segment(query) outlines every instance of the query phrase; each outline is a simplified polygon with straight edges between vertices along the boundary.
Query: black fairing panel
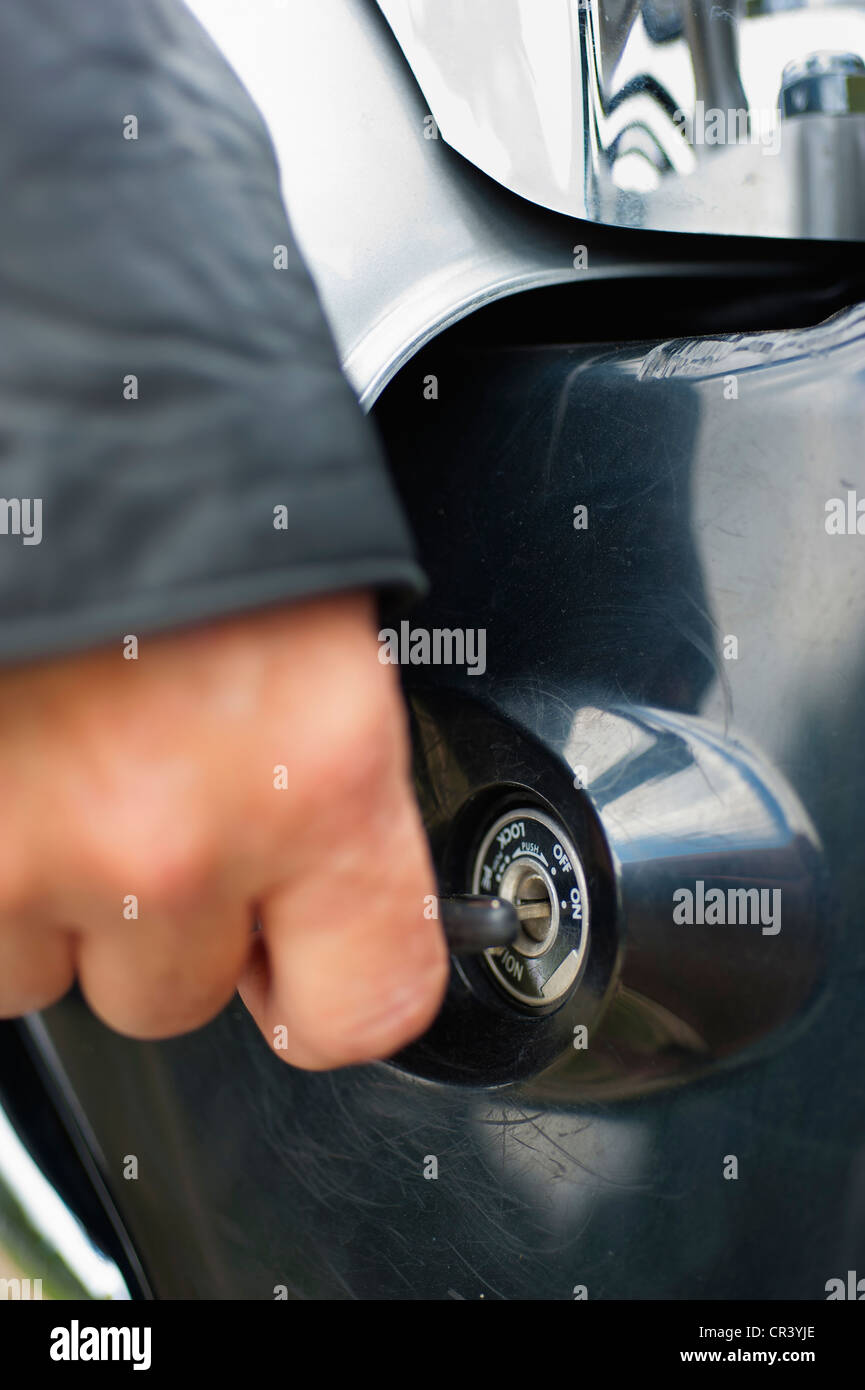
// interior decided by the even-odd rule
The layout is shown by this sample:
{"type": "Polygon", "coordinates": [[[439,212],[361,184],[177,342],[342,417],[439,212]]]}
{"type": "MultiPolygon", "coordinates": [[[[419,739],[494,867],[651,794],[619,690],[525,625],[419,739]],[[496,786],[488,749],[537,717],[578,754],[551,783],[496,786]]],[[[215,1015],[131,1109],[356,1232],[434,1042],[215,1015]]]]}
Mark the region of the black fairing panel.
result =
{"type": "MultiPolygon", "coordinates": [[[[824,1299],[826,1280],[865,1267],[865,1107],[863,1103],[863,790],[865,786],[865,536],[827,534],[826,501],[865,490],[865,319],[853,312],[819,331],[765,333],[752,348],[719,338],[712,346],[493,344],[468,335],[437,340],[401,373],[377,413],[433,590],[412,624],[487,629],[487,672],[481,679],[449,667],[406,670],[416,709],[443,687],[498,712],[568,700],[577,682],[596,698],[697,716],[750,741],[793,790],[818,831],[832,895],[820,921],[825,946],[820,991],[777,1046],[686,1084],[620,1098],[539,1100],[530,1083],[456,1087],[383,1064],[328,1074],[299,1074],[274,1057],[237,1002],[199,1034],[159,1044],[137,1044],[110,1034],[74,995],[42,1017],[71,1093],[86,1113],[104,1174],[158,1296],[271,1299],[279,1285],[296,1298],[446,1298],[569,1299],[580,1284],[592,1299],[824,1299]],[[138,1155],[139,1179],[123,1181],[124,1157],[138,1155]],[[738,659],[723,659],[723,638],[738,637],[738,659]],[[574,531],[575,506],[588,507],[588,529],[574,531]],[[738,1158],[738,1180],[722,1176],[729,1155],[738,1158]],[[438,399],[425,399],[424,380],[437,376],[438,399]],[[423,1177],[427,1156],[438,1158],[438,1178],[423,1177]]],[[[779,982],[792,964],[778,951],[779,982]]]]}

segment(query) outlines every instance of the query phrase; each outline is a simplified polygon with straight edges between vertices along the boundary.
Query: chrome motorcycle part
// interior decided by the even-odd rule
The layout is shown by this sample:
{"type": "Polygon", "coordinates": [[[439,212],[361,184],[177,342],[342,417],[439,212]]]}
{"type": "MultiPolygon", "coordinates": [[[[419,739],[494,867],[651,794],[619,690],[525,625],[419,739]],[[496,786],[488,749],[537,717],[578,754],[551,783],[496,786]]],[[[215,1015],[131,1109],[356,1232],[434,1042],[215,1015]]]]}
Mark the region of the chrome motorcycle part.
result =
{"type": "MultiPolygon", "coordinates": [[[[398,369],[442,330],[497,300],[546,287],[561,287],[571,333],[580,330],[584,312],[569,297],[604,282],[615,297],[618,283],[639,303],[653,279],[667,281],[661,296],[668,302],[676,280],[729,276],[728,249],[717,241],[627,233],[614,228],[597,228],[539,207],[498,187],[439,138],[427,101],[394,36],[372,0],[286,0],[278,6],[239,6],[231,0],[189,0],[190,6],[239,73],[265,117],[280,165],[285,199],[295,234],[317,285],[346,372],[363,406],[369,410],[398,369]]],[[[735,273],[753,281],[755,295],[781,276],[809,277],[815,259],[797,254],[795,270],[775,248],[741,258],[735,273]]],[[[810,175],[823,180],[812,213],[818,221],[832,205],[819,160],[810,175]]],[[[459,2],[463,22],[468,25],[481,6],[459,2]]],[[[506,22],[511,0],[494,0],[498,17],[506,22]]],[[[755,217],[751,232],[765,230],[755,217]]]]}
{"type": "Polygon", "coordinates": [[[499,183],[537,204],[570,216],[625,227],[785,238],[865,239],[865,104],[862,100],[865,6],[860,0],[826,4],[824,0],[730,0],[722,6],[701,0],[471,0],[378,0],[424,91],[444,140],[499,183]],[[815,199],[815,171],[819,169],[820,198],[815,199]]]}

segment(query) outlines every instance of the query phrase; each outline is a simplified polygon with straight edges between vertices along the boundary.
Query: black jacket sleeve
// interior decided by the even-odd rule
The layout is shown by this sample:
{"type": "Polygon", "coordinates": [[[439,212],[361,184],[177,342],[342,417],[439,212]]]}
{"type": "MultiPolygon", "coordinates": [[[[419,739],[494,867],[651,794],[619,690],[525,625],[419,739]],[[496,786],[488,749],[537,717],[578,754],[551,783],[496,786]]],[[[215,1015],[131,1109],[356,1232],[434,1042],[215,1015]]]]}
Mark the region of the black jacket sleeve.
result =
{"type": "Polygon", "coordinates": [[[398,603],[425,585],[373,431],[342,376],[316,293],[294,244],[280,195],[275,157],[261,118],[241,84],[191,14],[173,0],[8,0],[0,15],[0,661],[51,653],[294,598],[356,587],[374,587],[398,603]]]}

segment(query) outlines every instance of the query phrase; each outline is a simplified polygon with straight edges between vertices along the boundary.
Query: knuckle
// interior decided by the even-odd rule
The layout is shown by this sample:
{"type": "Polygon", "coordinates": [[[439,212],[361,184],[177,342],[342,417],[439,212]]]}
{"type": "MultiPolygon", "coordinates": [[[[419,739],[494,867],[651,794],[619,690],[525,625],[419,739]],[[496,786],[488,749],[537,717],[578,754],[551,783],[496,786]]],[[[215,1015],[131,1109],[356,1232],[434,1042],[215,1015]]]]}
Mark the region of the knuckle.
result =
{"type": "Polygon", "coordinates": [[[337,999],[329,1009],[321,1008],[313,1014],[304,1009],[296,1018],[294,1034],[302,1040],[307,1054],[316,1060],[310,1069],[321,1069],[362,1063],[389,1057],[425,1031],[434,1019],[445,991],[448,972],[446,954],[434,950],[423,966],[387,985],[372,985],[337,999]]]}
{"type": "Polygon", "coordinates": [[[388,684],[378,691],[375,699],[367,701],[363,709],[357,712],[351,730],[351,742],[345,750],[343,761],[345,777],[358,789],[370,786],[384,789],[406,780],[409,766],[409,744],[405,709],[398,691],[391,684],[388,676],[388,684]]]}
{"type": "Polygon", "coordinates": [[[156,909],[170,913],[180,912],[193,906],[203,898],[208,883],[210,863],[208,855],[199,846],[186,844],[180,847],[171,846],[156,854],[147,856],[141,876],[141,896],[156,909]]]}
{"type": "Polygon", "coordinates": [[[28,846],[15,843],[11,835],[0,840],[0,913],[11,918],[25,914],[38,895],[37,886],[41,877],[33,862],[36,856],[28,852],[28,846]]]}
{"type": "Polygon", "coordinates": [[[375,808],[384,799],[391,799],[399,788],[406,786],[407,744],[401,709],[392,700],[376,700],[365,702],[362,708],[353,707],[348,717],[334,724],[317,745],[315,764],[309,771],[309,805],[316,815],[337,821],[349,815],[355,817],[361,806],[366,812],[375,808]]]}
{"type": "Polygon", "coordinates": [[[377,782],[388,777],[400,766],[405,738],[402,709],[386,686],[367,693],[362,700],[354,702],[349,717],[340,721],[330,742],[330,753],[334,774],[342,776],[343,780],[362,785],[367,782],[377,782]]]}
{"type": "Polygon", "coordinates": [[[228,990],[217,995],[178,995],[159,1005],[155,1000],[148,1007],[138,1011],[119,1026],[118,1030],[129,1036],[145,1041],[170,1038],[193,1032],[209,1023],[229,1001],[232,991],[228,990]]]}
{"type": "Polygon", "coordinates": [[[323,1066],[353,1065],[388,1058],[422,1034],[433,1021],[440,1001],[439,981],[437,975],[435,981],[413,986],[404,993],[392,997],[382,1009],[380,1005],[352,1020],[351,1016],[339,1021],[329,1037],[322,1039],[323,1066]]]}
{"type": "Polygon", "coordinates": [[[32,934],[5,921],[0,924],[0,932],[6,943],[6,950],[0,952],[3,963],[0,981],[0,1018],[11,1018],[48,1008],[67,993],[76,977],[69,943],[61,932],[46,933],[37,946],[32,945],[32,934]]]}
{"type": "Polygon", "coordinates": [[[230,1000],[234,991],[234,981],[228,982],[223,978],[201,980],[178,968],[150,977],[143,988],[121,992],[90,980],[82,970],[82,987],[93,1011],[114,1030],[126,1036],[144,1041],[158,1040],[192,1032],[210,1022],[230,1000]]]}
{"type": "Polygon", "coordinates": [[[193,907],[204,895],[213,870],[213,857],[201,828],[194,823],[173,817],[169,811],[159,828],[143,824],[133,828],[120,845],[109,836],[103,836],[93,855],[92,868],[99,884],[117,894],[135,894],[144,910],[166,913],[182,912],[193,907]]]}

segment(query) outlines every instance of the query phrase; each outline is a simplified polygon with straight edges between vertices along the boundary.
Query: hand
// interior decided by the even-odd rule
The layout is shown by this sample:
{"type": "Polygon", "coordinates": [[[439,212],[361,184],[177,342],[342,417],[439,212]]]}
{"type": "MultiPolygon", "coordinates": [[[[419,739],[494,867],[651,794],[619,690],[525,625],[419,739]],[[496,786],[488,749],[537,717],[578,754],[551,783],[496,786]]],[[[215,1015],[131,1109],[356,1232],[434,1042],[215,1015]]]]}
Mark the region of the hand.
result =
{"type": "Polygon", "coordinates": [[[424,915],[425,898],[436,891],[426,840],[410,784],[404,708],[393,667],[379,664],[373,601],[361,593],[306,602],[140,641],[138,659],[124,660],[122,646],[13,668],[0,672],[0,781],[4,825],[0,843],[0,1017],[42,1009],[64,995],[76,975],[92,1009],[112,1028],[138,1038],[159,1038],[197,1028],[225,1006],[237,987],[276,1055],[313,1070],[387,1056],[424,1030],[437,1012],[445,987],[447,954],[439,924],[424,915]]]}

